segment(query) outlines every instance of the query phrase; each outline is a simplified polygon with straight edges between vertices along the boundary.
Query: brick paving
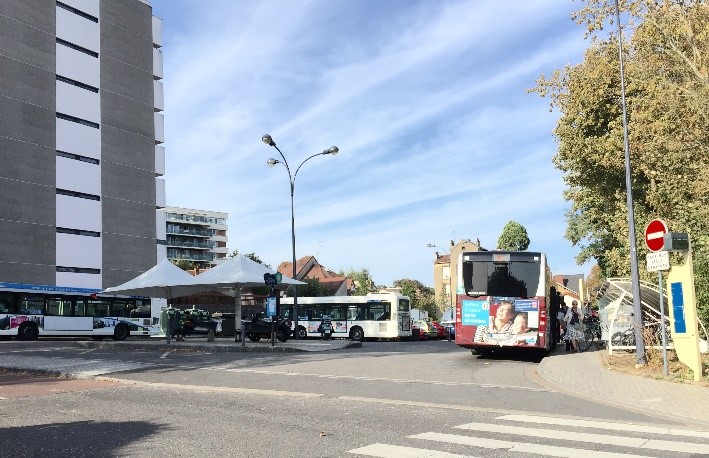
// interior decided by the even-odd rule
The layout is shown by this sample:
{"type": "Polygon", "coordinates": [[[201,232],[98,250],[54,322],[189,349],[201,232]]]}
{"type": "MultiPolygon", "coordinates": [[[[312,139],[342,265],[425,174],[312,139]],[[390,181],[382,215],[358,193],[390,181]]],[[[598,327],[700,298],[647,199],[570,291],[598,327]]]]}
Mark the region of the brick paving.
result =
{"type": "Polygon", "coordinates": [[[623,407],[638,412],[664,419],[709,429],[709,388],[698,384],[673,382],[626,374],[606,368],[603,363],[603,352],[608,350],[588,351],[584,353],[564,352],[564,346],[560,346],[541,362],[538,368],[538,374],[546,383],[562,391],[594,400],[610,405],[623,407]]]}

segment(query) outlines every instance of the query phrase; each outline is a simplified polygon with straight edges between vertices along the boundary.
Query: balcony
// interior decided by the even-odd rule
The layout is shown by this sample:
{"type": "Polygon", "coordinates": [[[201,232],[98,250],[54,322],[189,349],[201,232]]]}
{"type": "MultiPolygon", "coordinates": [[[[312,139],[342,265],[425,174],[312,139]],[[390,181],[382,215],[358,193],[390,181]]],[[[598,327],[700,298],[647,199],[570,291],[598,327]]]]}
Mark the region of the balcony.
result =
{"type": "Polygon", "coordinates": [[[167,246],[172,247],[188,248],[199,249],[203,249],[208,250],[214,247],[214,242],[205,242],[193,240],[179,240],[168,238],[167,242],[167,246]]]}
{"type": "Polygon", "coordinates": [[[167,234],[178,235],[192,236],[201,237],[211,237],[213,234],[213,230],[203,229],[188,228],[176,227],[173,225],[168,225],[167,230],[167,234]]]}

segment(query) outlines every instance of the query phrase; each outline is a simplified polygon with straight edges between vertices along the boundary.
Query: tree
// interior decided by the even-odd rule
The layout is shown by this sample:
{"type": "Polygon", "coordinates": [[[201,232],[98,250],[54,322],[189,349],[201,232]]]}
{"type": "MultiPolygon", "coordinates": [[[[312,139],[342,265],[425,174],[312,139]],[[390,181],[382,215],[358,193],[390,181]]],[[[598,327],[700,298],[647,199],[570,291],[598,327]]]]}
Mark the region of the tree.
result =
{"type": "Polygon", "coordinates": [[[519,223],[515,221],[509,221],[504,227],[498,241],[497,248],[501,250],[512,251],[524,251],[528,248],[530,241],[526,229],[519,223]]]}
{"type": "Polygon", "coordinates": [[[353,279],[355,290],[354,295],[361,296],[368,294],[368,293],[377,291],[377,288],[367,268],[363,268],[358,270],[351,268],[346,274],[341,269],[338,275],[353,279]]]}
{"type": "Polygon", "coordinates": [[[298,295],[306,297],[318,297],[327,296],[328,292],[325,286],[316,278],[305,278],[301,280],[308,284],[298,286],[298,295]]]}
{"type": "Polygon", "coordinates": [[[409,297],[411,306],[413,308],[426,311],[434,319],[439,316],[437,304],[435,296],[435,290],[422,284],[420,281],[408,279],[402,279],[394,281],[393,286],[401,288],[402,294],[409,297]]]}
{"type": "MultiPolygon", "coordinates": [[[[253,253],[248,253],[244,254],[245,257],[259,264],[261,264],[269,268],[273,268],[269,265],[264,263],[259,257],[259,256],[252,252],[253,253]]],[[[235,249],[232,253],[227,256],[230,258],[232,258],[238,255],[239,253],[238,249],[235,249]]]]}
{"type": "Polygon", "coordinates": [[[194,263],[186,259],[179,259],[171,261],[173,264],[181,269],[186,271],[194,269],[194,263]]]}
{"type": "MultiPolygon", "coordinates": [[[[680,0],[626,0],[620,4],[628,21],[623,36],[629,142],[632,168],[632,184],[636,234],[642,234],[646,223],[657,217],[664,219],[672,231],[691,233],[695,262],[694,269],[700,315],[705,323],[709,318],[709,130],[709,6],[703,1],[680,0]]],[[[600,34],[604,26],[615,20],[613,0],[588,0],[586,6],[573,15],[578,24],[585,25],[592,40],[581,64],[556,70],[549,78],[541,76],[534,91],[550,98],[552,109],[558,109],[561,114],[554,132],[559,144],[553,163],[563,173],[567,188],[564,196],[571,204],[566,214],[567,226],[566,237],[582,250],[576,260],[580,263],[595,258],[603,277],[630,275],[630,255],[626,199],[623,131],[617,34],[600,34]]],[[[640,237],[636,251],[642,256],[648,252],[640,237]]],[[[649,280],[655,277],[641,269],[641,277],[649,280]]]]}

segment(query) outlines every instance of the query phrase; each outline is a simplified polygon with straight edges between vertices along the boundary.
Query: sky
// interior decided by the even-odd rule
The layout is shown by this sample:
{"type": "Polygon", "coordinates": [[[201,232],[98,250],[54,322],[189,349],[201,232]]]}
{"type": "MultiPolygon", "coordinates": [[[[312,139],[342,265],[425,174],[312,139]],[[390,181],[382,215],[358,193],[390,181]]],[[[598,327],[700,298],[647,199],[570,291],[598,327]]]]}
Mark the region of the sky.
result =
{"type": "Polygon", "coordinates": [[[542,74],[548,75],[556,68],[580,63],[589,43],[569,15],[582,4],[568,0],[485,0],[467,1],[362,0],[262,1],[226,0],[152,0],[153,14],[163,20],[166,174],[167,205],[228,213],[228,250],[254,254],[273,267],[292,259],[290,179],[285,166],[267,167],[268,158],[282,159],[276,149],[261,142],[262,134],[270,134],[287,160],[294,179],[294,205],[297,259],[310,254],[331,271],[367,269],[377,285],[392,285],[395,280],[408,278],[433,287],[433,258],[461,239],[480,240],[483,248],[494,249],[503,226],[512,219],[526,227],[531,243],[528,250],[545,252],[553,274],[588,274],[591,264],[580,266],[574,260],[580,250],[563,237],[566,229],[563,175],[551,163],[557,147],[552,131],[560,114],[549,111],[549,101],[527,91],[542,74]],[[302,161],[335,145],[340,149],[338,155],[321,155],[302,161]]]}

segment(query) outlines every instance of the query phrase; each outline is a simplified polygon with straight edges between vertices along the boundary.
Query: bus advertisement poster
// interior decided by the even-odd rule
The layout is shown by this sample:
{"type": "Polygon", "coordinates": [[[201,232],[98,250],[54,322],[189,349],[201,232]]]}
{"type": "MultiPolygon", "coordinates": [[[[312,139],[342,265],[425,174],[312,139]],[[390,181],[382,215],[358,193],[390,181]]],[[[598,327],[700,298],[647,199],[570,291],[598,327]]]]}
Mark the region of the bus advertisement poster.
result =
{"type": "Polygon", "coordinates": [[[490,306],[488,301],[482,300],[463,300],[461,310],[461,325],[478,326],[488,326],[490,314],[489,312],[490,306]]]}

